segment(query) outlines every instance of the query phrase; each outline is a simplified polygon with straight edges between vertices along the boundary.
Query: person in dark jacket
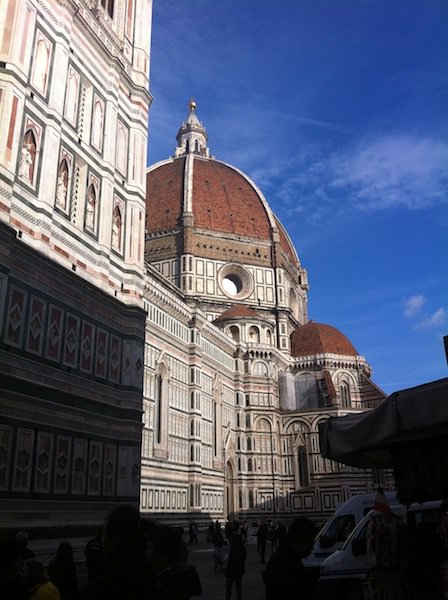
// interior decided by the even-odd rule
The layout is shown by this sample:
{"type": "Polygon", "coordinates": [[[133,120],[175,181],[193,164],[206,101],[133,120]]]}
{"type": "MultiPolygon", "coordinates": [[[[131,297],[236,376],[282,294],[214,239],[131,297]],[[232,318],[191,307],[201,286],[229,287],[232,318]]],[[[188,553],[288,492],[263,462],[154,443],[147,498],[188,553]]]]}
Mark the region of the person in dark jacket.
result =
{"type": "Polygon", "coordinates": [[[231,539],[231,541],[227,564],[225,571],[226,583],[226,600],[231,600],[232,585],[235,583],[236,593],[237,600],[242,600],[242,580],[245,570],[246,554],[247,554],[240,534],[234,534],[231,539]]]}
{"type": "Polygon", "coordinates": [[[291,524],[282,543],[277,551],[271,556],[264,574],[266,589],[266,600],[312,600],[315,596],[313,585],[309,580],[301,560],[307,556],[311,550],[317,530],[314,524],[308,518],[298,518],[291,524]]]}
{"type": "Polygon", "coordinates": [[[257,531],[257,541],[258,551],[260,554],[262,564],[265,562],[266,548],[268,536],[268,528],[265,522],[262,522],[257,531]]]}
{"type": "Polygon", "coordinates": [[[22,550],[20,543],[12,539],[4,539],[0,541],[0,598],[3,600],[23,600],[28,597],[26,587],[21,583],[20,574],[23,563],[21,552],[22,550]]]}
{"type": "Polygon", "coordinates": [[[78,597],[78,586],[76,568],[73,558],[73,548],[69,542],[63,542],[59,544],[55,558],[51,561],[48,567],[48,573],[50,580],[58,589],[62,600],[76,600],[78,597]]]}
{"type": "Polygon", "coordinates": [[[150,600],[154,597],[153,592],[154,581],[147,557],[147,529],[136,508],[126,505],[120,505],[112,510],[108,515],[105,528],[103,549],[104,555],[104,574],[90,580],[82,590],[81,595],[81,600],[150,600]]]}
{"type": "Polygon", "coordinates": [[[97,529],[95,537],[88,540],[85,548],[85,552],[87,572],[87,576],[89,581],[103,574],[103,531],[101,527],[97,529]]]}
{"type": "Polygon", "coordinates": [[[153,532],[148,544],[148,556],[150,565],[155,577],[154,600],[188,600],[193,597],[201,596],[202,588],[199,576],[195,568],[186,562],[187,556],[186,545],[178,528],[167,525],[158,524],[153,532]]]}

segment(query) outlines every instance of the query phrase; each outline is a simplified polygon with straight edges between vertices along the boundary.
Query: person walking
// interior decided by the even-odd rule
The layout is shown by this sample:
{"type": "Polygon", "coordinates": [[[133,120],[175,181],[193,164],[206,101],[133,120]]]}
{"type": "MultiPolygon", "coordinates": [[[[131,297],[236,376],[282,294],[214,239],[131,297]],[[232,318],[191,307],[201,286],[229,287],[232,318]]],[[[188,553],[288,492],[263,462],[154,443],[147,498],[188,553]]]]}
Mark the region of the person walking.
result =
{"type": "Polygon", "coordinates": [[[223,569],[224,548],[225,542],[224,537],[220,528],[217,528],[214,535],[213,539],[214,551],[213,555],[214,557],[214,568],[215,572],[223,569]]]}
{"type": "Polygon", "coordinates": [[[315,592],[301,560],[308,555],[312,548],[317,529],[313,523],[308,518],[297,518],[290,526],[282,543],[277,551],[271,556],[264,574],[264,579],[266,587],[266,600],[312,600],[315,596],[315,592]]]}
{"type": "Polygon", "coordinates": [[[242,580],[245,569],[246,556],[247,554],[242,538],[240,534],[234,534],[231,539],[229,554],[225,571],[226,583],[226,600],[231,600],[233,583],[235,583],[236,595],[237,600],[242,600],[242,580]]]}
{"type": "Polygon", "coordinates": [[[260,555],[261,559],[261,563],[265,563],[266,547],[268,535],[268,529],[266,523],[262,522],[257,531],[257,541],[258,551],[260,555]]]}
{"type": "Polygon", "coordinates": [[[55,558],[50,563],[48,569],[48,573],[50,580],[58,589],[62,600],[77,600],[78,596],[78,585],[76,567],[73,557],[73,550],[72,545],[68,542],[63,542],[59,544],[55,558]]]}

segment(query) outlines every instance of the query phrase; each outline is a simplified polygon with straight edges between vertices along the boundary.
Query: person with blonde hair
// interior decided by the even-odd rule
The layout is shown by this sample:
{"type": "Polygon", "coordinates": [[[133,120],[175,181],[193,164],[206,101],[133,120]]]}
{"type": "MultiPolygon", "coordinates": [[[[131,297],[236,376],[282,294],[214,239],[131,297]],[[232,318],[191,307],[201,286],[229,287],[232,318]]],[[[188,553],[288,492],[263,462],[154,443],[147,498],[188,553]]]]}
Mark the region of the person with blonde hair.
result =
{"type": "Polygon", "coordinates": [[[22,573],[22,580],[24,585],[28,591],[29,597],[28,595],[29,600],[61,600],[59,592],[57,588],[49,579],[44,566],[40,561],[33,559],[29,559],[24,562],[22,573]]]}

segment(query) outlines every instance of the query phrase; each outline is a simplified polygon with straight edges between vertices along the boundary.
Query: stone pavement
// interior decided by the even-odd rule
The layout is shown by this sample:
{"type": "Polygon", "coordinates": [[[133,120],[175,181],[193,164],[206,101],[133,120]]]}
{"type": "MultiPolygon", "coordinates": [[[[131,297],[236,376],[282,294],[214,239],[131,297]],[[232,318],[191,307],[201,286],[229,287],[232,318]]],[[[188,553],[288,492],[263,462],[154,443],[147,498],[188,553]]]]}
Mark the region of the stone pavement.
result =
{"type": "MultiPolygon", "coordinates": [[[[197,546],[190,546],[189,551],[188,562],[196,567],[201,580],[202,588],[202,600],[225,600],[225,581],[224,572],[214,572],[213,546],[209,543],[201,543],[197,546]]],[[[266,565],[261,563],[256,544],[249,542],[246,546],[247,553],[246,566],[246,571],[243,577],[242,586],[242,592],[243,600],[264,600],[265,596],[265,592],[261,572],[266,565]]],[[[233,587],[232,594],[232,600],[236,600],[236,592],[233,587]]],[[[271,553],[267,549],[266,558],[268,559],[271,553]]]]}

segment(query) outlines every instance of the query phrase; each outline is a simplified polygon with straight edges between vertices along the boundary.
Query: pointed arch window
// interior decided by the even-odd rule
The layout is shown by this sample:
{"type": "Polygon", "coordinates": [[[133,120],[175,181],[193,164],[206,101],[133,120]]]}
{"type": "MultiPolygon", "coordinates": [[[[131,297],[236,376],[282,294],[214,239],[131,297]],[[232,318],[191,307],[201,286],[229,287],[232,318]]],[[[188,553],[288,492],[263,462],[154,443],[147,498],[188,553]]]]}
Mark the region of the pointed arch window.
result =
{"type": "Polygon", "coordinates": [[[163,379],[160,375],[156,375],[156,422],[155,433],[156,441],[159,445],[162,440],[162,408],[163,386],[163,379]]]}
{"type": "Polygon", "coordinates": [[[341,402],[342,406],[347,407],[351,406],[350,389],[349,384],[345,382],[343,382],[340,387],[341,397],[341,402]]]}
{"type": "Polygon", "coordinates": [[[297,449],[297,461],[299,481],[299,488],[305,488],[309,486],[309,476],[307,456],[306,449],[304,446],[299,446],[297,449]]]}
{"type": "Polygon", "coordinates": [[[249,458],[248,461],[247,465],[248,467],[248,471],[251,472],[253,471],[253,463],[251,458],[249,458]]]}

